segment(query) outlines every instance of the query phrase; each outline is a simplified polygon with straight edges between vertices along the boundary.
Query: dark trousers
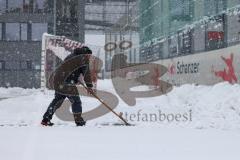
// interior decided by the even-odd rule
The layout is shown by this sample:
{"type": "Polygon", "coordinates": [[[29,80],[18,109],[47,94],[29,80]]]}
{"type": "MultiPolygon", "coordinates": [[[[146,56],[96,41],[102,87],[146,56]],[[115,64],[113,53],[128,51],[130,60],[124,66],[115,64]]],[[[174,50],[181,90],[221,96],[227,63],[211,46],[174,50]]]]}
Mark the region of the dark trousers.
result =
{"type": "Polygon", "coordinates": [[[55,92],[55,96],[51,103],[50,104],[48,108],[43,117],[44,119],[51,120],[53,115],[57,109],[61,106],[67,96],[68,100],[69,99],[72,104],[72,110],[73,114],[81,114],[82,112],[82,104],[79,96],[69,96],[61,94],[55,92]]]}

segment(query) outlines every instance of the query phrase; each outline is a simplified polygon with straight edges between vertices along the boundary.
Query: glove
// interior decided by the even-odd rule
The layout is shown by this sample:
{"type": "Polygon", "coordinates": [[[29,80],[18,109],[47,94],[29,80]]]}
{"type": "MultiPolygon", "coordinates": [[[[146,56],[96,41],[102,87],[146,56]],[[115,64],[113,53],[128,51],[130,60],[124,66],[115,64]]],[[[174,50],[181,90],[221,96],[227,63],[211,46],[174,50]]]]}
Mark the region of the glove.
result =
{"type": "Polygon", "coordinates": [[[89,94],[93,95],[97,92],[95,90],[91,88],[87,88],[88,95],[89,94]]]}

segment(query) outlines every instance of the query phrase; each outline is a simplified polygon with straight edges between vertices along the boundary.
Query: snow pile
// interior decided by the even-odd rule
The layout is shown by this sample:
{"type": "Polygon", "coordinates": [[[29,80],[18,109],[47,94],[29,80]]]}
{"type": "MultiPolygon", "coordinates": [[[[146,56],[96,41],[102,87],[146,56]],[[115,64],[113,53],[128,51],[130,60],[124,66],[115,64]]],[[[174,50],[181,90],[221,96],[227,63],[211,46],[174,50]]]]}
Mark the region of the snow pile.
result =
{"type": "MultiPolygon", "coordinates": [[[[122,100],[119,97],[115,91],[110,80],[98,81],[98,86],[99,90],[103,90],[112,93],[118,97],[119,101],[118,107],[114,110],[118,112],[123,112],[123,117],[127,119],[130,123],[137,124],[141,126],[178,127],[191,128],[206,128],[229,129],[240,129],[240,85],[236,84],[232,85],[228,83],[220,83],[213,86],[184,85],[180,87],[174,87],[172,91],[165,95],[149,98],[138,98],[136,106],[129,106],[122,100]]],[[[15,98],[2,99],[0,102],[0,125],[5,124],[17,124],[38,125],[41,120],[42,116],[53,97],[54,91],[48,91],[47,94],[43,94],[39,89],[28,89],[12,88],[8,89],[0,88],[1,97],[13,97],[15,98]]],[[[111,112],[101,117],[87,122],[90,127],[100,123],[118,122],[118,120],[111,112]]],[[[99,104],[98,100],[92,98],[81,96],[83,104],[83,111],[85,112],[97,107],[99,104]]],[[[55,117],[52,122],[68,125],[75,125],[72,123],[62,121],[55,117]]]]}
{"type": "MultiPolygon", "coordinates": [[[[202,86],[188,85],[184,85],[180,87],[175,87],[168,95],[162,96],[157,100],[161,103],[163,107],[160,105],[157,106],[169,112],[183,112],[188,110],[192,110],[192,121],[188,125],[195,128],[210,128],[233,129],[240,129],[240,97],[239,99],[240,91],[240,85],[236,84],[232,85],[228,83],[220,83],[213,86],[202,86]]],[[[180,123],[180,125],[185,125],[184,123],[180,123]]]]}
{"type": "MultiPolygon", "coordinates": [[[[116,126],[104,126],[99,124],[119,122],[118,120],[111,112],[99,118],[89,121],[85,127],[75,127],[74,123],[66,122],[60,120],[54,116],[53,122],[57,124],[62,124],[54,127],[39,127],[42,116],[53,97],[54,91],[48,91],[45,95],[39,89],[22,89],[18,88],[0,89],[1,97],[12,97],[0,100],[0,138],[0,142],[1,158],[7,160],[20,159],[25,160],[60,159],[58,160],[69,159],[74,160],[83,159],[87,160],[96,159],[112,160],[113,159],[120,160],[125,159],[129,160],[136,159],[141,160],[146,159],[157,160],[161,158],[167,160],[200,160],[204,159],[219,160],[231,159],[232,160],[238,160],[240,155],[239,152],[240,140],[239,136],[240,120],[240,109],[239,105],[240,85],[233,85],[226,83],[221,83],[214,86],[207,86],[185,85],[178,87],[174,87],[172,91],[165,95],[149,98],[138,98],[136,106],[131,107],[119,98],[119,103],[115,111],[119,112],[123,112],[123,116],[131,123],[138,124],[134,127],[116,126]],[[195,128],[201,129],[205,130],[196,130],[195,128]]],[[[84,112],[97,107],[100,103],[95,99],[88,97],[81,96],[84,112]]],[[[98,83],[99,90],[103,90],[111,93],[117,96],[110,80],[105,80],[98,83]]],[[[131,90],[147,90],[150,88],[142,86],[131,90]]]]}

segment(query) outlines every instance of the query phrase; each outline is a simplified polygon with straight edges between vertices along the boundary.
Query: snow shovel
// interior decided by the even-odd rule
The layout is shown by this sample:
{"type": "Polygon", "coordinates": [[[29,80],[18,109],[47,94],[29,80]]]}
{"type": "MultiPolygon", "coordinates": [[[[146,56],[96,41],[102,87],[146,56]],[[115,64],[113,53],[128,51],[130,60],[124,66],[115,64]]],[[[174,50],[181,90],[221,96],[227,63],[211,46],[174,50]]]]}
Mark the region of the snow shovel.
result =
{"type": "MultiPolygon", "coordinates": [[[[93,93],[90,94],[94,97],[100,102],[108,109],[120,119],[123,121],[126,126],[133,126],[127,122],[122,116],[122,112],[121,114],[116,113],[111,107],[108,106],[110,105],[108,105],[95,94],[93,93]]],[[[88,89],[84,84],[80,83],[87,91],[88,89]]]]}

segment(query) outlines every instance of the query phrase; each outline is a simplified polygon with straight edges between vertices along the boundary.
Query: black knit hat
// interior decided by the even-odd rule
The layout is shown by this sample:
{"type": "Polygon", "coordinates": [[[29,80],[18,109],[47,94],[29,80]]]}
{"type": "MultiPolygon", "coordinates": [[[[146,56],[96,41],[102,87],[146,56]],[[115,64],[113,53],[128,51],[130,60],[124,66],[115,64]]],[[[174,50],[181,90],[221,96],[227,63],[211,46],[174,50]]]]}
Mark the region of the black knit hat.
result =
{"type": "Polygon", "coordinates": [[[87,47],[86,46],[79,48],[75,48],[73,52],[75,53],[73,54],[78,54],[76,55],[83,54],[92,54],[92,51],[87,47]]]}

